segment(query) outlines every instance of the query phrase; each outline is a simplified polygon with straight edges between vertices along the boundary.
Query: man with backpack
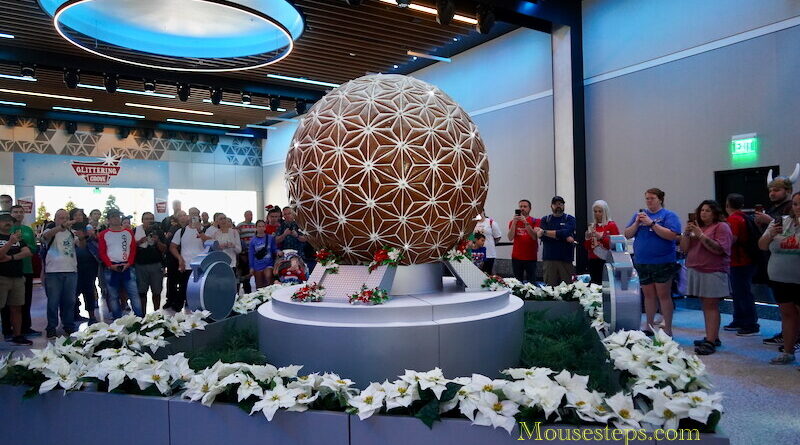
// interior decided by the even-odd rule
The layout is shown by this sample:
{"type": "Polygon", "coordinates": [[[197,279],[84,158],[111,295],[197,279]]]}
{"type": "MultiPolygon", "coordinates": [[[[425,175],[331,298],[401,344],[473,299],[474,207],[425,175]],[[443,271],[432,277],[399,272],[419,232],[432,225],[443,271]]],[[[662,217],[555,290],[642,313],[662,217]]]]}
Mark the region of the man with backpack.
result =
{"type": "Polygon", "coordinates": [[[44,270],[44,285],[47,298],[47,321],[46,332],[47,338],[55,338],[59,319],[59,313],[64,332],[68,335],[76,331],[74,316],[75,299],[77,283],[77,260],[75,248],[75,237],[71,229],[75,222],[68,219],[68,212],[60,208],[55,214],[53,222],[47,225],[42,235],[42,262],[44,270]]]}
{"type": "MultiPolygon", "coordinates": [[[[41,333],[32,329],[31,317],[30,312],[32,300],[33,279],[34,275],[33,270],[32,257],[22,259],[23,268],[23,272],[25,279],[25,302],[22,309],[22,335],[28,337],[39,336],[41,333]]],[[[10,213],[15,221],[11,231],[13,233],[19,231],[23,240],[33,254],[37,254],[36,236],[31,228],[23,223],[25,213],[24,208],[20,205],[12,205],[10,213]]],[[[9,340],[12,336],[12,325],[10,313],[10,307],[6,306],[0,310],[2,317],[2,329],[4,336],[9,340]]]]}
{"type": "Polygon", "coordinates": [[[21,346],[29,346],[33,343],[23,335],[22,326],[22,309],[25,302],[25,279],[23,275],[23,259],[28,258],[32,255],[24,240],[21,233],[11,231],[14,219],[9,212],[0,212],[0,309],[8,305],[10,309],[10,317],[13,330],[12,343],[21,346]]]}
{"type": "Polygon", "coordinates": [[[727,222],[731,228],[734,240],[731,251],[730,280],[731,293],[734,309],[732,322],[723,328],[727,331],[736,331],[738,336],[750,336],[758,334],[760,330],[755,302],[755,297],[752,291],[751,284],[756,271],[757,265],[761,262],[762,256],[757,244],[760,236],[759,229],[753,217],[745,214],[742,210],[744,203],[744,197],[740,194],[733,193],[726,196],[726,211],[728,215],[727,222]]]}
{"type": "Polygon", "coordinates": [[[204,241],[211,238],[202,233],[202,227],[199,219],[194,219],[187,215],[182,213],[179,217],[179,222],[182,227],[175,232],[171,240],[169,251],[172,256],[177,260],[180,279],[177,298],[170,300],[169,295],[164,308],[170,309],[177,312],[182,310],[186,301],[187,287],[192,272],[191,261],[198,255],[202,254],[205,248],[204,241]]]}

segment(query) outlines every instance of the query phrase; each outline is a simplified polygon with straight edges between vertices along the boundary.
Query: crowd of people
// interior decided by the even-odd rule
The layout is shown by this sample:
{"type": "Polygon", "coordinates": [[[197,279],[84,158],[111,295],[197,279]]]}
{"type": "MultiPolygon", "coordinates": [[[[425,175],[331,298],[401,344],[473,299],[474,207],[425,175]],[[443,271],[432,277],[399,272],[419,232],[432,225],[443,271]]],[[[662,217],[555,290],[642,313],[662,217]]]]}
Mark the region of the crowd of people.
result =
{"type": "MultiPolygon", "coordinates": [[[[705,321],[705,337],[694,342],[697,354],[713,354],[720,345],[720,302],[729,296],[733,302],[733,322],[721,328],[745,337],[760,333],[752,283],[766,282],[780,310],[783,332],[763,342],[781,347],[772,364],[784,364],[794,362],[800,324],[800,193],[792,193],[792,178],[781,176],[769,182],[770,207],[745,215],[743,195],[730,193],[723,204],[704,199],[684,222],[676,213],[665,208],[665,192],[655,187],[644,192],[644,207],[633,213],[622,230],[611,217],[608,203],[599,199],[592,206],[592,217],[581,243],[577,241],[575,217],[565,212],[565,199],[556,195],[550,200],[551,213],[540,218],[531,217],[531,201],[522,198],[505,234],[512,243],[511,261],[514,277],[521,281],[537,282],[537,265],[541,257],[543,283],[553,286],[575,280],[575,247],[582,246],[587,251],[591,282],[601,283],[611,236],[620,235],[633,240],[633,258],[642,294],[645,317],[644,331],[650,333],[657,320],[667,334],[672,334],[673,284],[680,270],[685,270],[686,294],[700,298],[705,321]],[[686,259],[682,267],[678,260],[679,255],[686,259]]],[[[193,207],[184,212],[179,201],[173,203],[172,215],[157,223],[152,212],[142,214],[142,223],[134,228],[119,210],[110,209],[101,223],[101,211],[94,209],[87,216],[82,209],[58,210],[39,236],[22,223],[25,211],[6,194],[0,198],[0,301],[4,335],[16,344],[30,345],[29,336],[39,334],[31,328],[30,310],[35,264],[41,263],[43,284],[47,298],[47,337],[55,337],[59,321],[65,333],[75,332],[80,321],[95,322],[100,297],[104,300],[112,318],[119,318],[126,310],[142,317],[148,307],[148,292],[154,309],[183,310],[194,258],[205,251],[207,241],[214,241],[228,256],[243,292],[252,292],[251,279],[259,289],[275,282],[304,282],[315,265],[315,251],[302,234],[291,208],[270,207],[264,220],[254,221],[252,211],[244,212],[244,220],[236,225],[224,213],[209,214],[193,207]],[[87,321],[80,316],[80,297],[89,316],[87,321]],[[161,306],[161,297],[166,274],[166,302],[161,306]]],[[[492,274],[502,233],[499,223],[483,212],[472,240],[473,261],[488,274],[492,274]]]]}
{"type": "Polygon", "coordinates": [[[230,264],[242,290],[251,293],[251,277],[259,288],[278,282],[304,282],[316,263],[314,251],[300,231],[291,208],[270,207],[265,220],[253,221],[253,212],[246,211],[242,222],[237,225],[223,213],[215,213],[210,222],[208,214],[193,207],[184,212],[179,201],[173,202],[173,214],[157,223],[152,212],[143,213],[140,226],[131,227],[130,218],[115,209],[108,210],[103,220],[100,210],[92,210],[87,217],[82,208],[58,210],[37,237],[31,228],[23,224],[24,210],[7,195],[2,195],[0,201],[5,204],[0,213],[0,304],[3,314],[3,335],[14,344],[31,345],[30,337],[42,335],[31,327],[30,310],[34,277],[41,277],[47,300],[47,323],[44,334],[49,338],[56,337],[59,324],[66,335],[76,331],[80,322],[94,323],[98,320],[99,300],[104,301],[110,317],[116,319],[128,311],[143,317],[148,307],[148,293],[152,296],[152,309],[183,310],[194,257],[206,251],[208,241],[216,242],[219,249],[230,257],[230,264]],[[166,302],[160,304],[166,275],[166,302]],[[81,317],[81,298],[88,317],[81,317]],[[36,266],[40,266],[41,273],[35,273],[36,266]]]}
{"type": "MultiPolygon", "coordinates": [[[[736,193],[728,195],[723,206],[713,200],[703,200],[683,223],[676,213],[664,207],[665,192],[655,187],[644,192],[644,207],[633,213],[622,231],[611,218],[608,202],[597,200],[592,207],[592,221],[585,232],[583,246],[588,251],[590,280],[600,285],[611,236],[620,234],[633,241],[633,258],[643,298],[645,317],[644,331],[650,335],[659,313],[662,319],[659,323],[667,334],[672,335],[673,283],[685,267],[686,295],[700,298],[705,321],[705,337],[694,342],[696,352],[702,355],[713,354],[720,345],[720,301],[730,297],[733,302],[733,321],[722,328],[739,336],[752,336],[760,333],[753,284],[766,283],[780,310],[783,332],[764,340],[765,344],[779,346],[779,354],[770,361],[774,364],[794,363],[795,352],[799,350],[800,306],[800,192],[794,194],[791,177],[780,176],[768,183],[771,206],[767,209],[759,208],[752,214],[743,213],[744,197],[736,193]],[[679,264],[678,255],[685,257],[685,266],[679,264]]],[[[551,214],[538,219],[530,216],[531,201],[520,199],[515,215],[508,225],[508,238],[512,243],[512,267],[514,277],[521,281],[536,282],[540,241],[544,284],[553,286],[573,280],[576,230],[575,218],[565,213],[563,198],[556,196],[551,199],[551,214]]],[[[491,218],[484,218],[476,231],[481,242],[500,241],[491,218]]]]}

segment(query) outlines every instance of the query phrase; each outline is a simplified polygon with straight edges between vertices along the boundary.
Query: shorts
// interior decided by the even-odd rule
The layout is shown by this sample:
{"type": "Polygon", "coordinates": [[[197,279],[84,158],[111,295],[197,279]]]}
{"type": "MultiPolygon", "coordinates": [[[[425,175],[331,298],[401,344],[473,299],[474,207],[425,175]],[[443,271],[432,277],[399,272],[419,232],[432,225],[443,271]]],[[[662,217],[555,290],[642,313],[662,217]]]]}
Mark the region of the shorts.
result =
{"type": "Polygon", "coordinates": [[[800,284],[794,283],[789,283],[773,281],[769,281],[769,286],[772,291],[774,298],[777,304],[792,303],[796,305],[800,305],[800,284]]]}
{"type": "Polygon", "coordinates": [[[25,302],[25,278],[21,276],[19,277],[12,277],[0,276],[0,308],[7,306],[23,306],[25,302]]]}
{"type": "Polygon", "coordinates": [[[634,265],[639,277],[640,285],[647,285],[655,283],[666,283],[674,278],[677,268],[677,263],[671,263],[649,264],[636,264],[634,265]]]}
{"type": "Polygon", "coordinates": [[[701,272],[691,268],[687,268],[688,281],[687,290],[687,294],[692,296],[708,298],[724,298],[730,296],[730,287],[728,274],[724,272],[701,272]]]}

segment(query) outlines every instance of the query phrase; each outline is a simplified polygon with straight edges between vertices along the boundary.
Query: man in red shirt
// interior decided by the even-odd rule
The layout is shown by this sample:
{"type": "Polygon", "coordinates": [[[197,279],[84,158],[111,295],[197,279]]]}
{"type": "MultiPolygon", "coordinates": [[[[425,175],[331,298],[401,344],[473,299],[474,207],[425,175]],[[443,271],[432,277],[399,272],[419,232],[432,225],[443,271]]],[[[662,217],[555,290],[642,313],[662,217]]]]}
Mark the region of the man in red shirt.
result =
{"type": "Polygon", "coordinates": [[[280,225],[280,221],[282,213],[280,207],[275,206],[269,209],[267,214],[266,221],[265,233],[269,235],[275,235],[277,230],[280,225]]]}
{"type": "Polygon", "coordinates": [[[133,232],[121,226],[121,213],[117,210],[112,209],[107,212],[108,229],[98,234],[98,244],[99,256],[105,266],[105,277],[108,288],[108,305],[114,319],[120,318],[123,314],[120,307],[119,294],[121,289],[125,289],[129,301],[135,315],[143,317],[144,313],[139,296],[134,266],[137,249],[133,232]]]}
{"type": "Polygon", "coordinates": [[[515,278],[521,281],[535,282],[536,278],[538,251],[538,238],[533,228],[539,227],[540,221],[529,216],[531,209],[531,202],[526,199],[521,199],[518,204],[519,208],[513,220],[509,222],[508,239],[513,242],[512,255],[512,267],[515,278]]]}
{"type": "Polygon", "coordinates": [[[748,254],[746,247],[748,242],[747,217],[741,210],[744,204],[744,196],[735,193],[727,195],[726,202],[727,222],[730,226],[734,239],[731,252],[730,276],[729,276],[734,310],[732,323],[723,327],[728,331],[737,331],[737,336],[749,336],[758,334],[760,330],[756,309],[755,299],[750,286],[756,270],[756,266],[748,254]]]}

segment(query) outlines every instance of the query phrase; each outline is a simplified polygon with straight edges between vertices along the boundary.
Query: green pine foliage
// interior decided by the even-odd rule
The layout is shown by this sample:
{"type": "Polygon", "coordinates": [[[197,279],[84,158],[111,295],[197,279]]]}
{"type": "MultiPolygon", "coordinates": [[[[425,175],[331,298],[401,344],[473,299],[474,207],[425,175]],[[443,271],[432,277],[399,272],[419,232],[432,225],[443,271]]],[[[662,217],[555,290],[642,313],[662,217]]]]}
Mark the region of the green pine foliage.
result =
{"type": "Polygon", "coordinates": [[[563,369],[577,374],[589,376],[588,388],[612,394],[620,390],[619,376],[615,375],[607,353],[594,329],[590,326],[583,312],[571,316],[553,319],[546,319],[544,311],[526,312],[525,329],[522,353],[522,362],[525,367],[546,367],[558,372],[563,369]]]}
{"type": "Polygon", "coordinates": [[[193,370],[198,371],[211,367],[218,361],[225,363],[237,363],[237,362],[262,365],[267,363],[266,357],[258,350],[258,339],[256,333],[251,330],[241,330],[237,331],[226,332],[224,343],[216,347],[202,349],[186,355],[189,360],[189,365],[193,370]]]}

